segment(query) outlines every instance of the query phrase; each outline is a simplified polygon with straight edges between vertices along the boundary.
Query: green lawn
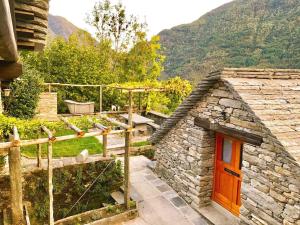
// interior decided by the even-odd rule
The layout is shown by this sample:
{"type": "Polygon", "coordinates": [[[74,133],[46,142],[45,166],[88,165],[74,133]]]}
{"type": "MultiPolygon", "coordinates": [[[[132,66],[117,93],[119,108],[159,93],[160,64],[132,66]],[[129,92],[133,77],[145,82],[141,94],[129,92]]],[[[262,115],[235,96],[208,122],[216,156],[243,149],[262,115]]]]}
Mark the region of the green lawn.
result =
{"type": "MultiPolygon", "coordinates": [[[[88,138],[83,138],[75,139],[59,142],[54,142],[53,145],[53,157],[58,157],[77,156],[82,150],[87,149],[89,152],[89,154],[98,154],[102,152],[103,148],[102,149],[102,144],[94,137],[86,137],[88,138]]],[[[36,157],[37,151],[37,145],[34,145],[30,146],[22,147],[21,151],[23,155],[30,157],[36,157]]],[[[55,136],[61,136],[65,135],[74,134],[75,133],[71,130],[66,129],[56,132],[55,136]]],[[[43,144],[42,147],[42,156],[45,157],[47,156],[47,144],[43,144]]]]}

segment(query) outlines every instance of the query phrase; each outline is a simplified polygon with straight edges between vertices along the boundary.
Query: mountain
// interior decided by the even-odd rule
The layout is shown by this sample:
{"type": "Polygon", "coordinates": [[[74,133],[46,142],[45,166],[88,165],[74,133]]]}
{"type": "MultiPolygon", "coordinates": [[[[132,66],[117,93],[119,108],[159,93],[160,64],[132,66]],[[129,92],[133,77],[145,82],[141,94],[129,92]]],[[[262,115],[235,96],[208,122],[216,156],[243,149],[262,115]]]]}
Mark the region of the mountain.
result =
{"type": "Polygon", "coordinates": [[[177,26],[171,29],[160,32],[162,50],[166,57],[164,77],[179,75],[196,83],[206,74],[211,71],[224,67],[295,68],[300,68],[300,0],[236,0],[211,11],[192,23],[177,26]]]}
{"type": "Polygon", "coordinates": [[[63,17],[59,16],[54,16],[50,14],[49,13],[48,20],[49,33],[50,37],[61,36],[65,38],[66,39],[73,33],[79,31],[80,29],[63,17]]]}

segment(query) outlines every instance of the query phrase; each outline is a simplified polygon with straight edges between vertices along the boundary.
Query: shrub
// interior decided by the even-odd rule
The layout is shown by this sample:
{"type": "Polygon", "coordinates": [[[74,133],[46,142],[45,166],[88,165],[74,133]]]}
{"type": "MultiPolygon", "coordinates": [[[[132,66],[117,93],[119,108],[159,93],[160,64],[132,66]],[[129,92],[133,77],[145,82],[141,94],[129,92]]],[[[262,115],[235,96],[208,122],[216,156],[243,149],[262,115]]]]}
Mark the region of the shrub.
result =
{"type": "Polygon", "coordinates": [[[9,85],[12,91],[10,96],[5,99],[5,103],[6,113],[10,116],[26,119],[33,118],[36,112],[36,108],[38,103],[40,93],[42,92],[42,84],[43,82],[38,73],[38,71],[24,67],[24,72],[20,79],[16,80],[9,85]]]}

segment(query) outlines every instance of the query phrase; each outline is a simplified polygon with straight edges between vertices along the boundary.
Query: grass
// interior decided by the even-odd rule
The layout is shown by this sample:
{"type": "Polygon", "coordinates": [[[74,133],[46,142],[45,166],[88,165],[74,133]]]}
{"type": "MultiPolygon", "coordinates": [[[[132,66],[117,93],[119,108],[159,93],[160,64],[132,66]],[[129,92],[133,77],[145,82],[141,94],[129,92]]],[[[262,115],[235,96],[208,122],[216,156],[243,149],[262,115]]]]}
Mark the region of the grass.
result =
{"type": "MultiPolygon", "coordinates": [[[[94,137],[87,137],[85,138],[73,139],[65,141],[59,142],[54,142],[53,147],[53,157],[62,157],[77,156],[82,150],[87,149],[89,152],[89,154],[98,154],[102,152],[103,148],[101,143],[94,137]]],[[[31,157],[36,157],[37,153],[37,147],[36,145],[32,145],[30,146],[23,147],[22,146],[21,151],[24,156],[31,157]]],[[[55,136],[62,136],[67,135],[74,134],[74,132],[70,130],[66,129],[64,129],[55,133],[55,136]]],[[[42,157],[47,157],[47,144],[43,144],[42,147],[42,157]]]]}
{"type": "Polygon", "coordinates": [[[133,143],[132,144],[131,146],[134,147],[143,147],[141,146],[151,145],[149,141],[142,141],[133,143]]]}

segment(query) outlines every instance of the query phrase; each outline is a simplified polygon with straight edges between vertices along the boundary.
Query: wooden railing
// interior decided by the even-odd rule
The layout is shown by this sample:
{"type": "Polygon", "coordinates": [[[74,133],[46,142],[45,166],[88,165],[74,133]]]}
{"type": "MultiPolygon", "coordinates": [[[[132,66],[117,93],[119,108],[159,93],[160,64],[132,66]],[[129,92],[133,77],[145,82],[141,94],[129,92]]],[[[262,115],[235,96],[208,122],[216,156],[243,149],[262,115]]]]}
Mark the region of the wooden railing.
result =
{"type": "Polygon", "coordinates": [[[94,128],[100,130],[86,133],[76,126],[69,122],[67,118],[60,118],[69,128],[75,132],[75,134],[55,137],[48,127],[42,126],[41,131],[47,134],[48,138],[41,138],[30,140],[21,140],[18,131],[17,127],[13,127],[13,133],[10,137],[9,142],[0,143],[0,152],[8,151],[9,159],[9,169],[11,193],[12,220],[13,224],[23,224],[24,215],[23,214],[23,205],[22,182],[20,182],[22,179],[21,156],[21,147],[32,145],[37,145],[37,166],[41,168],[41,148],[42,144],[47,144],[47,153],[48,165],[47,169],[48,173],[48,184],[49,206],[49,225],[54,225],[53,208],[53,182],[52,184],[53,176],[52,155],[53,145],[54,143],[73,139],[83,138],[103,135],[103,157],[107,157],[107,149],[108,135],[115,134],[125,133],[125,143],[124,166],[124,199],[126,207],[129,208],[129,160],[131,140],[131,134],[133,130],[131,126],[105,116],[101,115],[101,119],[104,119],[125,129],[122,130],[114,130],[99,123],[96,123],[90,120],[94,128]]]}

